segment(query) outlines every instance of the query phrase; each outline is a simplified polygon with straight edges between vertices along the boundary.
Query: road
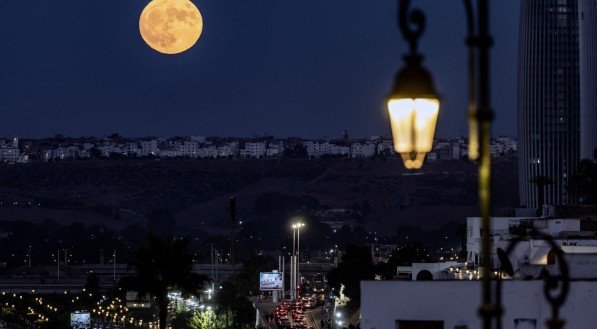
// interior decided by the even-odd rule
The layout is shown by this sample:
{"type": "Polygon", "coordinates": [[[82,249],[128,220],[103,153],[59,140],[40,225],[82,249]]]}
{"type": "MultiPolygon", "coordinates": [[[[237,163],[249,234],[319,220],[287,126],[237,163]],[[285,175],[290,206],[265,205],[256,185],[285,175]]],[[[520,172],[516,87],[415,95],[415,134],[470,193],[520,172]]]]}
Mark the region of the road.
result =
{"type": "Polygon", "coordinates": [[[254,307],[258,310],[264,321],[263,325],[268,329],[275,329],[276,325],[272,322],[268,322],[267,314],[273,314],[276,307],[282,303],[274,303],[270,300],[260,300],[254,297],[253,302],[254,307]]]}
{"type": "Polygon", "coordinates": [[[321,306],[311,309],[305,311],[306,321],[307,319],[307,324],[311,326],[316,329],[322,329],[321,327],[321,323],[323,312],[323,308],[324,307],[321,306]]]}

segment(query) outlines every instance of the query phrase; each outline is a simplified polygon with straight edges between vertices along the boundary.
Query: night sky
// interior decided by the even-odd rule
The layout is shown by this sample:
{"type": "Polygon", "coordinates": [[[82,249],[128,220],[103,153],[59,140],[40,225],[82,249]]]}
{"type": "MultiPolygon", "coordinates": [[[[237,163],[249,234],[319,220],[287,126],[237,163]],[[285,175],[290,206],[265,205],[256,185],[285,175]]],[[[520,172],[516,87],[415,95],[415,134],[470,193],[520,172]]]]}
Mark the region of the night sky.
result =
{"type": "MultiPolygon", "coordinates": [[[[69,136],[104,136],[116,132],[129,137],[156,135],[248,136],[267,133],[280,137],[297,136],[311,138],[338,137],[346,127],[353,138],[390,133],[384,101],[407,46],[396,28],[396,0],[194,0],[204,18],[204,31],[197,44],[187,52],[172,56],[160,54],[149,48],[139,36],[138,18],[147,0],[1,0],[0,5],[0,136],[45,137],[60,133],[69,136]]],[[[428,25],[421,44],[427,67],[433,72],[442,101],[438,136],[458,136],[466,130],[466,60],[464,11],[460,0],[414,0],[413,4],[422,8],[427,15],[428,25]]],[[[518,26],[518,0],[492,1],[492,30],[494,34],[492,91],[493,106],[497,113],[494,134],[516,135],[516,81],[518,26]]]]}

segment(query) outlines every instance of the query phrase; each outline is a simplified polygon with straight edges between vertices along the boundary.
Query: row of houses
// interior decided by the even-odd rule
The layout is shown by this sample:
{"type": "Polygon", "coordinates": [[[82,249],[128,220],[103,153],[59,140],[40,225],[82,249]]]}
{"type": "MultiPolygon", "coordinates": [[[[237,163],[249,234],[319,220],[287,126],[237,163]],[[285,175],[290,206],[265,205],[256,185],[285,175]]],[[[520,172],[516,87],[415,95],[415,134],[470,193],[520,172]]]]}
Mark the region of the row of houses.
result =
{"type": "MultiPolygon", "coordinates": [[[[271,137],[260,139],[209,139],[197,136],[166,139],[162,138],[130,139],[94,139],[56,142],[37,142],[31,139],[23,146],[19,146],[19,140],[16,136],[13,140],[0,140],[0,162],[17,163],[31,160],[48,161],[67,159],[93,158],[121,156],[128,157],[150,157],[173,158],[177,157],[200,158],[260,158],[281,156],[285,149],[303,148],[306,154],[301,153],[303,157],[316,158],[329,156],[334,157],[368,158],[376,156],[390,156],[393,152],[393,145],[391,140],[378,137],[372,137],[368,139],[351,141],[346,138],[337,140],[304,140],[293,138],[282,140],[271,137]]],[[[433,151],[427,154],[427,161],[461,159],[467,156],[468,148],[467,141],[461,138],[452,140],[437,140],[433,151]]],[[[497,157],[517,150],[516,140],[509,137],[500,137],[492,141],[492,156],[497,157]]]]}

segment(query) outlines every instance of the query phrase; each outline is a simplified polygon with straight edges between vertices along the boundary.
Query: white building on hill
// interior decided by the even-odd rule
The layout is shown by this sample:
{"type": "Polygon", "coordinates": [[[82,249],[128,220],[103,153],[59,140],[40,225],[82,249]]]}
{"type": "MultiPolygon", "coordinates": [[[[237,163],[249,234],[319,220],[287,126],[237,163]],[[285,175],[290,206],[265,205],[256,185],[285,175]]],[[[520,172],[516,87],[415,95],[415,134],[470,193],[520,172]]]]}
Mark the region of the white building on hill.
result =
{"type": "Polygon", "coordinates": [[[245,145],[244,149],[241,149],[240,153],[241,157],[260,158],[265,156],[267,151],[267,147],[266,142],[246,142],[245,145]]]}
{"type": "Polygon", "coordinates": [[[376,153],[376,147],[377,147],[375,143],[355,143],[351,145],[351,157],[354,158],[366,158],[373,157],[376,153]]]}

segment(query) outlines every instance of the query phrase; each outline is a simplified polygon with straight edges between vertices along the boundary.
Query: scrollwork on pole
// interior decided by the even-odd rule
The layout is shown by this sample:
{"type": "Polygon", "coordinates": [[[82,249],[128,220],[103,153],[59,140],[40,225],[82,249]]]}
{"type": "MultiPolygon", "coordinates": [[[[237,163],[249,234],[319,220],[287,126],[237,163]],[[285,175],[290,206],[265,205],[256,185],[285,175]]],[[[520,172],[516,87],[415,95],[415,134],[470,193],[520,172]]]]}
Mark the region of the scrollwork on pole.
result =
{"type": "MultiPolygon", "coordinates": [[[[552,251],[555,255],[559,269],[558,275],[551,275],[547,273],[543,278],[545,282],[544,287],[544,294],[552,309],[552,317],[546,323],[549,329],[559,329],[563,328],[565,322],[559,317],[561,307],[565,302],[569,292],[570,279],[569,274],[569,268],[564,253],[559,245],[555,243],[552,237],[541,233],[534,229],[523,235],[518,236],[511,240],[506,250],[498,248],[497,252],[501,265],[502,270],[511,277],[514,277],[515,272],[509,257],[519,243],[528,239],[542,240],[548,243],[552,251]]],[[[502,281],[500,277],[497,282],[496,289],[496,310],[499,314],[503,310],[501,297],[502,293],[502,281]]],[[[497,328],[502,329],[501,316],[497,316],[497,328]]]]}
{"type": "Polygon", "coordinates": [[[426,20],[422,11],[417,8],[410,10],[410,6],[411,0],[401,0],[400,3],[398,16],[399,28],[405,39],[408,41],[410,49],[411,55],[414,55],[418,53],[418,40],[425,30],[426,24],[426,20]]]}

